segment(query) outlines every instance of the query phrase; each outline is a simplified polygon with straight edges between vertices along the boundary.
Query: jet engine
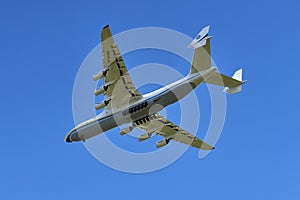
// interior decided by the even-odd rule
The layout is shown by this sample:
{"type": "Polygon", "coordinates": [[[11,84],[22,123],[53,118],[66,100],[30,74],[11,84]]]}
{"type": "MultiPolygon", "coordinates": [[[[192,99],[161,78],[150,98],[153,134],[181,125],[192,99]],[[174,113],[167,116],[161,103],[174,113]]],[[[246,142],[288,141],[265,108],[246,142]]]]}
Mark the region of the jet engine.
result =
{"type": "Polygon", "coordinates": [[[125,128],[120,131],[120,135],[122,135],[122,136],[127,134],[133,130],[133,128],[134,127],[130,126],[126,128],[125,128]]]}
{"type": "Polygon", "coordinates": [[[93,75],[93,77],[92,77],[94,81],[97,81],[105,76],[106,76],[108,69],[104,69],[104,70],[98,73],[93,75]]]}
{"type": "Polygon", "coordinates": [[[103,93],[104,93],[105,89],[104,91],[104,87],[100,87],[94,90],[94,94],[97,96],[103,93]]]}
{"type": "Polygon", "coordinates": [[[141,142],[150,138],[151,136],[151,134],[147,133],[144,134],[140,136],[139,136],[138,140],[141,142]]]}
{"type": "Polygon", "coordinates": [[[169,141],[165,139],[160,141],[159,140],[156,144],[156,147],[159,148],[160,148],[168,144],[169,142],[169,141]]]}
{"type": "Polygon", "coordinates": [[[97,96],[105,92],[106,90],[107,92],[108,86],[109,85],[105,85],[103,86],[98,88],[94,90],[94,94],[97,96]]]}
{"type": "Polygon", "coordinates": [[[95,108],[97,110],[99,110],[105,107],[106,106],[105,102],[100,102],[102,103],[96,103],[95,108]]]}

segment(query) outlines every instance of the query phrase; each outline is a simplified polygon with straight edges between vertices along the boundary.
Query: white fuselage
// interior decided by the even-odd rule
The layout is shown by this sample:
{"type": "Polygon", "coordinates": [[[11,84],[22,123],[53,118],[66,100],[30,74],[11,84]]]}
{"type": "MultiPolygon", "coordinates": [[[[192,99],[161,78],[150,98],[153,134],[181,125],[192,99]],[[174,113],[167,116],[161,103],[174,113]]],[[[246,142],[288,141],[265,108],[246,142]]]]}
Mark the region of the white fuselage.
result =
{"type": "Polygon", "coordinates": [[[160,111],[165,107],[178,101],[184,97],[192,91],[196,87],[201,83],[212,73],[216,71],[216,68],[210,68],[210,69],[197,73],[190,74],[183,78],[157,90],[144,95],[139,101],[133,103],[128,106],[121,109],[113,113],[107,114],[103,112],[97,116],[80,124],[74,128],[66,135],[65,140],[67,142],[84,141],[99,134],[121,125],[124,124],[130,123],[134,126],[142,124],[147,122],[151,116],[160,111]]]}

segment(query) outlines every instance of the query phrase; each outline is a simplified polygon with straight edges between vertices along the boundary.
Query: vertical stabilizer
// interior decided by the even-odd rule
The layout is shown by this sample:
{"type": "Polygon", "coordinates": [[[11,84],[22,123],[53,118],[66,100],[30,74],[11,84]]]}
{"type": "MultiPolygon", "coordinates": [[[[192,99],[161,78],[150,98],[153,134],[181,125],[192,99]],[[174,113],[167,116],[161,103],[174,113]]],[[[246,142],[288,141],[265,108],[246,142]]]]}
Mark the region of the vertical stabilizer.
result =
{"type": "Polygon", "coordinates": [[[240,69],[236,71],[232,77],[234,79],[239,80],[237,81],[242,81],[242,71],[244,70],[240,69]]]}
{"type": "Polygon", "coordinates": [[[195,49],[194,52],[193,60],[191,68],[190,73],[197,73],[210,68],[211,66],[210,46],[210,40],[211,36],[208,36],[209,28],[209,26],[203,28],[199,33],[188,46],[195,49]]]}

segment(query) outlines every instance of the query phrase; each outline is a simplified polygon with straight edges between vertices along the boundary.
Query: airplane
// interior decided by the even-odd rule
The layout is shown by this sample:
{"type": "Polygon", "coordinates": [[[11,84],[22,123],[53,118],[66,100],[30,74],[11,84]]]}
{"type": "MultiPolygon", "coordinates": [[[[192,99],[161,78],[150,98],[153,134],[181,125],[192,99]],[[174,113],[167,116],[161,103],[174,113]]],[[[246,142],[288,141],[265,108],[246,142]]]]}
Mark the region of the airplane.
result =
{"type": "Polygon", "coordinates": [[[150,93],[142,95],[134,85],[127,70],[124,62],[117,45],[115,43],[108,24],[102,30],[101,35],[102,49],[103,69],[92,77],[95,82],[104,79],[104,85],[94,90],[96,96],[104,94],[104,101],[95,105],[96,110],[104,109],[100,114],[78,125],[67,134],[64,139],[68,143],[81,141],[85,141],[99,134],[107,131],[124,124],[128,125],[120,131],[120,135],[125,135],[131,132],[135,127],[146,132],[137,138],[140,142],[148,139],[154,134],[161,135],[164,139],[156,143],[156,147],[160,148],[166,145],[172,140],[203,150],[211,150],[215,148],[197,137],[186,131],[162,116],[158,113],[166,107],[180,100],[196,88],[200,83],[212,84],[225,87],[223,91],[230,94],[234,94],[240,92],[243,84],[247,81],[242,81],[242,69],[237,70],[231,78],[218,72],[216,67],[212,67],[210,51],[210,39],[213,37],[208,35],[210,26],[204,27],[188,46],[194,49],[193,59],[189,74],[183,78],[159,89],[150,93]]]}

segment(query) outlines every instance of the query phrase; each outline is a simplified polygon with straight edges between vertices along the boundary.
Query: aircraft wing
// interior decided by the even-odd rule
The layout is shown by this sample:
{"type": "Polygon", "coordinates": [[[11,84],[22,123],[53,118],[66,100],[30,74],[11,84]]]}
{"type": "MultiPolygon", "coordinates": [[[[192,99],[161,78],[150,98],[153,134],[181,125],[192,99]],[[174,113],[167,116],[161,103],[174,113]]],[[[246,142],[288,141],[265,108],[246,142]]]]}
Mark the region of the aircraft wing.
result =
{"type": "Polygon", "coordinates": [[[147,122],[142,124],[138,122],[139,125],[136,125],[136,127],[146,131],[149,134],[155,133],[159,135],[164,137],[167,142],[170,140],[174,140],[181,143],[185,144],[204,150],[211,150],[215,148],[213,147],[201,140],[195,136],[184,130],[159,114],[155,114],[155,115],[148,117],[151,119],[147,122]]]}
{"type": "Polygon", "coordinates": [[[142,96],[134,85],[126,68],[125,64],[118,48],[113,39],[109,26],[108,25],[103,28],[101,35],[102,47],[103,73],[104,81],[104,86],[105,92],[104,92],[106,108],[105,106],[105,111],[111,111],[120,108],[129,104],[129,102],[133,102],[139,100],[142,96]]]}

